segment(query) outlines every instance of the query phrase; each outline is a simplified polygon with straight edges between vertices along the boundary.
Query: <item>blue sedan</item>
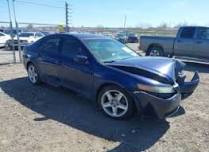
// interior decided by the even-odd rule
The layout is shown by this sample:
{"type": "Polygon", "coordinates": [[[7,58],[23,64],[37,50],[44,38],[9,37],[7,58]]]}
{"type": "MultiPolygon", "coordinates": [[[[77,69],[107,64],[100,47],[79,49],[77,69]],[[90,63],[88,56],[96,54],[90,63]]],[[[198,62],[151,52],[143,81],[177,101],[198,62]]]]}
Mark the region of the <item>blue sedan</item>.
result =
{"type": "Polygon", "coordinates": [[[199,81],[198,73],[195,73],[191,81],[189,82],[185,82],[186,75],[183,70],[184,66],[182,62],[172,59],[160,57],[141,57],[129,48],[116,40],[102,36],[87,34],[56,34],[52,35],[49,35],[41,39],[29,46],[25,47],[23,54],[24,64],[28,74],[29,81],[33,84],[39,84],[41,81],[57,87],[60,86],[68,88],[94,101],[102,110],[107,116],[116,119],[120,119],[129,118],[137,112],[141,114],[147,113],[154,114],[160,118],[165,118],[178,110],[181,100],[191,95],[198,85],[199,81]]]}

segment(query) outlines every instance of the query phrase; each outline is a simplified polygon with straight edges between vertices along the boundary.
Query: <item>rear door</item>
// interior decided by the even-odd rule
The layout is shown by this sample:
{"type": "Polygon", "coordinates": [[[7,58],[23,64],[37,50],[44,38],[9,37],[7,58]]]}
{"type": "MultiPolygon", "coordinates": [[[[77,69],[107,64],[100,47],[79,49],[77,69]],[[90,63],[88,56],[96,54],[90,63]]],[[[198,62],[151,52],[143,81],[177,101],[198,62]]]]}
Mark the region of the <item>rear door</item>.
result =
{"type": "Polygon", "coordinates": [[[83,44],[78,40],[75,38],[71,36],[65,36],[63,39],[61,53],[61,68],[59,72],[60,78],[62,82],[63,85],[72,89],[75,89],[76,91],[80,91],[83,93],[88,93],[92,89],[93,83],[93,70],[89,56],[87,51],[83,44]],[[77,57],[86,58],[86,62],[82,62],[76,61],[77,57]]]}
{"type": "Polygon", "coordinates": [[[203,28],[199,28],[198,27],[197,32],[195,43],[195,47],[194,48],[197,56],[195,57],[202,59],[209,59],[209,28],[207,28],[201,27],[203,28]]]}
{"type": "Polygon", "coordinates": [[[56,35],[54,35],[46,38],[42,41],[40,46],[39,49],[38,65],[41,71],[41,74],[43,74],[43,78],[48,82],[50,83],[57,82],[59,81],[58,76],[58,69],[60,65],[60,51],[59,53],[60,47],[60,42],[61,38],[56,35]]]}
{"type": "Polygon", "coordinates": [[[193,57],[197,56],[195,54],[195,48],[194,50],[195,44],[195,38],[196,28],[194,27],[183,27],[185,28],[181,28],[179,32],[179,36],[178,34],[174,44],[174,55],[177,56],[193,57]]]}

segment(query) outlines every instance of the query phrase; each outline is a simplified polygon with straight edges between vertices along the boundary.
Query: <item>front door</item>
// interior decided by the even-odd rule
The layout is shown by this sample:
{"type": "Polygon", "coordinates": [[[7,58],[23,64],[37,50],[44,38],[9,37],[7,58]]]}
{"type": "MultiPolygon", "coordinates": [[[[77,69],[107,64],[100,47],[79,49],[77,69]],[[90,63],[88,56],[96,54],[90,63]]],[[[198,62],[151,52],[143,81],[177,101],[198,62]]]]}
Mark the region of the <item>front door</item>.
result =
{"type": "Polygon", "coordinates": [[[197,34],[196,38],[197,37],[195,42],[195,46],[194,48],[198,58],[200,59],[204,59],[209,60],[209,28],[198,28],[197,34]]]}
{"type": "Polygon", "coordinates": [[[90,60],[88,58],[88,54],[85,47],[84,47],[82,43],[73,37],[69,36],[67,36],[63,38],[63,40],[61,52],[61,58],[62,62],[61,63],[61,68],[59,74],[63,85],[70,88],[88,95],[88,92],[92,89],[93,83],[93,72],[90,60]],[[79,57],[84,57],[83,61],[75,60],[79,57]]]}

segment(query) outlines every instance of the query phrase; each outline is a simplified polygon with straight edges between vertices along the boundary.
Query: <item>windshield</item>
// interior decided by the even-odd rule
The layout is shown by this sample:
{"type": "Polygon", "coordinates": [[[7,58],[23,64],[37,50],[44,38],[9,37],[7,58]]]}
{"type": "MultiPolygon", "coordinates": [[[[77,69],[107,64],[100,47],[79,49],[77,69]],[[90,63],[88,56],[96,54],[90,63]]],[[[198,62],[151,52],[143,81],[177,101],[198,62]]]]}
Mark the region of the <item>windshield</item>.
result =
{"type": "Polygon", "coordinates": [[[109,39],[87,39],[83,41],[89,49],[90,51],[98,61],[103,62],[114,62],[114,61],[126,59],[138,56],[140,56],[134,52],[134,51],[130,49],[126,46],[115,40],[109,39]]]}
{"type": "Polygon", "coordinates": [[[22,33],[18,36],[23,37],[27,37],[34,36],[34,33],[22,33]]]}

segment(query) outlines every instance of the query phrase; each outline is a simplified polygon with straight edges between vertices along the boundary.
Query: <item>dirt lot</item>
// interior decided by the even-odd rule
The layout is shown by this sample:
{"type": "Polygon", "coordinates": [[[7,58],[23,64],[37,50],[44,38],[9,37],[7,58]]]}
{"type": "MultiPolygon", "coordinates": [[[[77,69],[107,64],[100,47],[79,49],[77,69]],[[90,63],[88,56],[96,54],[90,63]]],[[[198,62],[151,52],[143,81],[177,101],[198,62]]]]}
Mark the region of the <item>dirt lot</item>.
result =
{"type": "Polygon", "coordinates": [[[39,86],[34,86],[30,84],[26,77],[26,72],[21,64],[14,65],[0,65],[0,152],[100,152],[104,151],[113,152],[136,152],[141,151],[174,152],[205,152],[209,151],[209,77],[209,66],[193,64],[189,64],[186,69],[189,76],[191,77],[191,72],[200,70],[201,82],[195,93],[189,98],[182,103],[183,108],[176,116],[163,121],[147,118],[143,118],[135,117],[128,121],[116,121],[106,117],[91,104],[91,102],[78,96],[79,95],[62,88],[56,88],[43,84],[39,86]]]}

